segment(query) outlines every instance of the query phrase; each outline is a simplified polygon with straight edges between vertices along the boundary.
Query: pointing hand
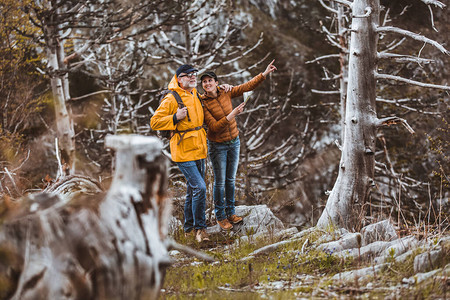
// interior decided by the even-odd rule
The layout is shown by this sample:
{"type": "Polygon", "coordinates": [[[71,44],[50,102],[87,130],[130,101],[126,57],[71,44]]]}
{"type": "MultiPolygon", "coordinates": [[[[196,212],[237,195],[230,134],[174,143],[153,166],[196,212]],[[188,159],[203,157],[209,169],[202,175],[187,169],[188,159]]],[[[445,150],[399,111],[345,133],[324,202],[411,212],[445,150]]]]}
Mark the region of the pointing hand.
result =
{"type": "Polygon", "coordinates": [[[264,70],[263,74],[265,77],[276,70],[277,70],[276,66],[273,65],[273,64],[275,60],[273,60],[267,67],[265,71],[264,70]]]}

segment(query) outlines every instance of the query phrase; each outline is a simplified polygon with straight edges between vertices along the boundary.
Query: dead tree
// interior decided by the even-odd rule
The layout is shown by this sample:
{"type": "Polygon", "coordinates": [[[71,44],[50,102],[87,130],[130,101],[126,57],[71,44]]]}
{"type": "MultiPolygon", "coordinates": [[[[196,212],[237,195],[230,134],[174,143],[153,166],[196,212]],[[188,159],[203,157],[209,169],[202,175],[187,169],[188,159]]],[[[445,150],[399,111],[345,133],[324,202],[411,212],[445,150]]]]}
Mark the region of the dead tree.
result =
{"type": "MultiPolygon", "coordinates": [[[[231,3],[226,0],[217,0],[211,1],[201,0],[199,1],[182,3],[179,8],[185,12],[175,24],[162,30],[157,31],[151,35],[150,43],[153,46],[148,53],[153,62],[164,63],[169,63],[174,62],[178,65],[189,63],[199,67],[199,74],[206,70],[213,70],[221,66],[230,66],[235,70],[234,64],[247,55],[262,43],[262,33],[254,45],[233,44],[233,39],[238,38],[239,31],[244,29],[247,25],[241,23],[234,17],[231,3]]],[[[241,73],[245,70],[238,69],[237,72],[241,73]]]]}
{"type": "MultiPolygon", "coordinates": [[[[174,14],[167,14],[159,13],[162,8],[173,11],[177,4],[173,2],[170,6],[163,0],[133,4],[120,3],[116,1],[109,1],[95,2],[85,0],[74,2],[62,0],[48,1],[49,0],[24,2],[18,4],[28,17],[30,25],[28,28],[16,28],[17,33],[39,42],[45,53],[46,68],[38,70],[50,79],[54,104],[56,129],[61,157],[65,165],[65,173],[70,174],[75,174],[75,130],[69,101],[72,100],[69,85],[69,74],[92,60],[92,56],[86,58],[81,56],[92,47],[96,48],[122,40],[135,38],[159,28],[163,23],[170,22],[174,14]],[[145,24],[136,30],[137,24],[145,24]]],[[[62,176],[66,174],[58,174],[62,176]]]]}
{"type": "Polygon", "coordinates": [[[11,299],[156,299],[164,277],[164,270],[170,264],[166,241],[167,221],[170,214],[170,201],[166,199],[167,185],[167,160],[161,153],[163,144],[155,137],[129,136],[107,136],[106,145],[116,151],[116,170],[111,187],[107,193],[101,193],[98,186],[84,178],[80,181],[85,187],[82,196],[74,178],[45,192],[29,196],[23,203],[22,207],[9,212],[9,216],[3,225],[0,234],[0,249],[10,251],[16,259],[1,264],[0,269],[9,269],[9,279],[13,288],[10,292],[11,299]]]}
{"type": "Polygon", "coordinates": [[[325,65],[322,65],[324,76],[322,80],[334,83],[335,81],[339,81],[339,90],[330,90],[326,91],[322,90],[312,90],[313,93],[328,95],[339,94],[340,102],[341,126],[341,135],[340,144],[344,139],[344,125],[346,105],[347,88],[348,78],[348,53],[349,30],[347,30],[348,22],[348,7],[338,1],[330,3],[330,6],[325,5],[324,0],[319,0],[320,4],[332,12],[333,20],[332,24],[336,27],[336,32],[333,32],[322,23],[321,29],[326,35],[328,43],[339,50],[338,54],[323,55],[305,63],[316,63],[323,60],[339,59],[339,68],[338,72],[334,72],[325,65]]]}
{"type": "MultiPolygon", "coordinates": [[[[317,224],[322,227],[332,224],[349,228],[353,227],[362,213],[362,208],[369,198],[374,182],[375,156],[375,145],[377,128],[394,123],[402,123],[410,132],[414,132],[404,119],[395,116],[383,118],[378,118],[375,105],[376,101],[376,80],[391,80],[413,84],[417,86],[450,90],[448,86],[439,85],[419,82],[392,75],[378,73],[377,64],[379,59],[399,58],[398,55],[377,52],[378,36],[382,33],[396,33],[432,45],[448,56],[449,52],[442,45],[421,35],[394,27],[386,26],[379,26],[379,9],[380,5],[378,0],[356,0],[352,2],[344,0],[337,0],[335,2],[351,7],[352,23],[349,53],[349,60],[348,83],[344,118],[343,145],[338,177],[328,199],[326,206],[317,224]]],[[[438,5],[439,1],[427,1],[428,3],[438,5]]],[[[399,56],[408,59],[415,60],[415,57],[399,56]]]]}
{"type": "MultiPolygon", "coordinates": [[[[128,132],[146,135],[152,134],[149,124],[149,108],[151,115],[159,103],[160,91],[167,88],[167,84],[178,65],[189,62],[200,68],[200,72],[206,69],[213,69],[222,65],[235,66],[238,61],[261,43],[261,36],[255,44],[248,46],[232,45],[232,41],[238,36],[240,28],[233,16],[229,2],[224,0],[207,1],[203,0],[192,2],[164,1],[164,5],[154,12],[154,23],[136,22],[127,30],[122,30],[125,19],[107,25],[115,32],[110,43],[92,47],[80,54],[80,62],[76,61],[72,64],[80,67],[80,71],[89,75],[102,89],[89,95],[103,94],[104,102],[99,112],[99,124],[95,127],[79,129],[83,131],[79,138],[83,140],[83,146],[87,144],[86,154],[96,166],[107,165],[97,163],[108,158],[92,155],[91,149],[96,147],[97,141],[101,143],[106,134],[117,134],[128,132]]],[[[73,104],[87,98],[84,96],[72,98],[73,104]]],[[[144,5],[140,4],[143,10],[144,5]]]]}

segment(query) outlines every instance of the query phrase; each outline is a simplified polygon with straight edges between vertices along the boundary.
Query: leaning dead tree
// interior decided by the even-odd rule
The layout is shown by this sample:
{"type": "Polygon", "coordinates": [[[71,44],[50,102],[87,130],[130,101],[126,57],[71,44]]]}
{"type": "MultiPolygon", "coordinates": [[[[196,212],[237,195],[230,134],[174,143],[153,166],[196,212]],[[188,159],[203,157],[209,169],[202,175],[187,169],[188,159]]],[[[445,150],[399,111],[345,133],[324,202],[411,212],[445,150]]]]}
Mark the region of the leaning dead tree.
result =
{"type": "MultiPolygon", "coordinates": [[[[377,130],[382,126],[399,123],[403,124],[410,133],[414,132],[405,120],[396,116],[378,118],[376,108],[376,92],[377,80],[390,80],[414,85],[422,87],[450,90],[449,86],[426,83],[416,81],[393,75],[379,73],[377,69],[378,61],[382,59],[395,59],[402,58],[414,61],[421,62],[420,58],[377,52],[378,39],[380,34],[395,33],[433,46],[443,53],[449,56],[450,52],[437,42],[422,35],[395,27],[379,25],[380,4],[378,0],[356,0],[352,2],[344,0],[332,1],[349,7],[351,12],[351,21],[348,72],[348,82],[344,115],[344,121],[342,153],[338,177],[330,194],[325,208],[317,224],[321,227],[325,227],[330,224],[350,228],[354,227],[363,212],[363,207],[369,198],[374,182],[375,156],[375,146],[377,130]]],[[[440,1],[426,1],[427,4],[434,4],[442,8],[440,1]]],[[[333,13],[340,13],[335,8],[328,7],[333,13]]]]}
{"type": "Polygon", "coordinates": [[[21,207],[9,212],[0,232],[0,248],[2,253],[9,253],[10,260],[0,262],[0,269],[5,270],[11,287],[8,298],[15,299],[156,299],[164,277],[164,270],[170,263],[166,244],[167,222],[170,215],[170,201],[166,199],[167,185],[167,160],[162,154],[162,143],[155,137],[131,136],[107,136],[106,145],[116,151],[116,170],[110,190],[103,193],[98,185],[82,177],[78,186],[73,178],[65,184],[60,184],[47,192],[32,195],[25,199],[21,207]],[[78,193],[83,185],[83,194],[78,193]]]}

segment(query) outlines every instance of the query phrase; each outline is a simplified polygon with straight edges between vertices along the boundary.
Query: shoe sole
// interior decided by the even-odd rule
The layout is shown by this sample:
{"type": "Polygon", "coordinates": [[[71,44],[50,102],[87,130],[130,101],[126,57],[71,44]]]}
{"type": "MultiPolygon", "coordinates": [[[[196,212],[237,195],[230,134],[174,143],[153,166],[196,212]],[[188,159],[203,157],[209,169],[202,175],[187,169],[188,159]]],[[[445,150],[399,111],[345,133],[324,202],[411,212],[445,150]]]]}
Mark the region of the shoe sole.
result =
{"type": "Polygon", "coordinates": [[[234,225],[239,224],[243,222],[243,220],[239,220],[241,221],[235,222],[229,221],[230,223],[234,225]]]}
{"type": "Polygon", "coordinates": [[[217,226],[218,224],[220,229],[228,231],[229,230],[233,229],[233,226],[232,225],[234,224],[230,223],[231,227],[227,229],[228,228],[223,228],[217,221],[217,226]]]}

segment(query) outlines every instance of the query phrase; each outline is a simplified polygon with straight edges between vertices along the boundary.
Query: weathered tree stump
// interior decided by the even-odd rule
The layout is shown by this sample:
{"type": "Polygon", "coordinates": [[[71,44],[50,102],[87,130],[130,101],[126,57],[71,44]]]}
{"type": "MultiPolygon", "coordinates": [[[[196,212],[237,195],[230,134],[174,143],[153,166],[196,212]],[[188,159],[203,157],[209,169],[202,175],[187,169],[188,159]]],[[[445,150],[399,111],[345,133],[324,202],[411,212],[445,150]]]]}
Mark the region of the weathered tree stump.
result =
{"type": "Polygon", "coordinates": [[[107,136],[106,146],[116,150],[116,169],[111,187],[107,193],[77,195],[64,199],[57,194],[41,193],[25,200],[20,211],[12,212],[3,225],[0,234],[0,247],[13,253],[15,258],[10,264],[0,266],[6,273],[12,284],[8,297],[15,299],[153,299],[157,298],[166,268],[170,262],[165,241],[167,222],[170,212],[170,201],[165,201],[167,182],[167,160],[162,154],[162,143],[156,138],[131,135],[129,136],[107,136]]]}

